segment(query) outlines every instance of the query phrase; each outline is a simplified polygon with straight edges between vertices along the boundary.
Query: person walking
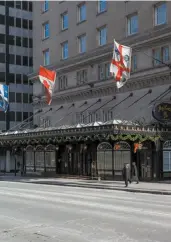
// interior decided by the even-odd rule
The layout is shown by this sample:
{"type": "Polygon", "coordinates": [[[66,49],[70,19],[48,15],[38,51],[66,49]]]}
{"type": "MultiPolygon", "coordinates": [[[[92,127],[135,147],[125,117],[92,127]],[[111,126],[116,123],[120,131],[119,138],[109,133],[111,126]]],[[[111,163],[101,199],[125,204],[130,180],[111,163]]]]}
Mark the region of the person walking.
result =
{"type": "Polygon", "coordinates": [[[124,163],[123,174],[123,178],[125,182],[125,186],[128,187],[128,182],[131,183],[130,174],[130,166],[127,162],[125,165],[124,163]]]}
{"type": "Polygon", "coordinates": [[[136,163],[134,161],[132,164],[131,177],[131,183],[133,181],[137,182],[138,185],[139,181],[138,174],[136,163]]]}

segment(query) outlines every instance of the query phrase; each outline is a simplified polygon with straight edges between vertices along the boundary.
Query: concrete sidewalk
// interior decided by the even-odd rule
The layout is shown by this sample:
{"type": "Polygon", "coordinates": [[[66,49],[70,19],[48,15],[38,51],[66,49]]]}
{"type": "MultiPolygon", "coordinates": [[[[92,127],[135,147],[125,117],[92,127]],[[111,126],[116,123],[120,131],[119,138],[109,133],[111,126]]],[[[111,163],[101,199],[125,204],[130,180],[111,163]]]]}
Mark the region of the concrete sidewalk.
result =
{"type": "Polygon", "coordinates": [[[0,177],[0,181],[18,182],[25,183],[43,184],[48,185],[66,186],[71,187],[75,187],[90,188],[99,189],[116,190],[129,192],[142,193],[160,194],[165,195],[171,195],[171,182],[166,182],[155,182],[157,183],[151,182],[141,182],[138,184],[134,183],[134,182],[131,184],[126,188],[123,181],[108,181],[88,180],[75,179],[63,178],[33,178],[16,176],[11,176],[1,175],[0,177]]]}

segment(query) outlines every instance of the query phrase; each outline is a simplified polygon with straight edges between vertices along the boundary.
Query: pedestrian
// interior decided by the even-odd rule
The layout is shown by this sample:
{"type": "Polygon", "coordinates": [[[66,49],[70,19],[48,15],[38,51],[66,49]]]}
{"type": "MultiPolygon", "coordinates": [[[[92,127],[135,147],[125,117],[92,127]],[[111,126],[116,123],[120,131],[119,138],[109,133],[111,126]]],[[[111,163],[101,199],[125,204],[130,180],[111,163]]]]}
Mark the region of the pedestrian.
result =
{"type": "Polygon", "coordinates": [[[124,163],[123,174],[123,178],[125,182],[125,186],[128,187],[128,182],[131,183],[130,174],[130,164],[126,163],[125,165],[124,163]]]}
{"type": "Polygon", "coordinates": [[[134,162],[132,163],[131,176],[131,183],[133,181],[137,182],[138,185],[139,181],[138,174],[136,163],[134,162]]]}

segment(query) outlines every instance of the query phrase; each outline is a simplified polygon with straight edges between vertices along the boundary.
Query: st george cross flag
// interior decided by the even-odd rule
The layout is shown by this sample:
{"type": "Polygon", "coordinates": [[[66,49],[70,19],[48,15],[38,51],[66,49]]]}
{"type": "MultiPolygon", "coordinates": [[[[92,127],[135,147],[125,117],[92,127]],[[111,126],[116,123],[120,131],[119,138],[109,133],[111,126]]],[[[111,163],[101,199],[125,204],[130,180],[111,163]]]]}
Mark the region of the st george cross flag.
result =
{"type": "Polygon", "coordinates": [[[50,105],[52,100],[52,94],[54,89],[56,78],[56,72],[54,71],[49,70],[45,68],[42,66],[40,66],[39,73],[39,77],[40,81],[44,86],[46,91],[47,101],[48,105],[50,105]]]}
{"type": "Polygon", "coordinates": [[[4,112],[6,112],[8,108],[9,102],[9,91],[8,86],[4,84],[0,84],[0,95],[2,99],[1,101],[0,99],[0,108],[1,106],[4,110],[4,112]]]}
{"type": "Polygon", "coordinates": [[[132,48],[131,48],[127,46],[121,45],[114,40],[114,45],[113,56],[112,61],[110,67],[110,72],[114,75],[116,82],[117,88],[121,88],[127,81],[130,77],[131,66],[131,62],[132,48]]]}

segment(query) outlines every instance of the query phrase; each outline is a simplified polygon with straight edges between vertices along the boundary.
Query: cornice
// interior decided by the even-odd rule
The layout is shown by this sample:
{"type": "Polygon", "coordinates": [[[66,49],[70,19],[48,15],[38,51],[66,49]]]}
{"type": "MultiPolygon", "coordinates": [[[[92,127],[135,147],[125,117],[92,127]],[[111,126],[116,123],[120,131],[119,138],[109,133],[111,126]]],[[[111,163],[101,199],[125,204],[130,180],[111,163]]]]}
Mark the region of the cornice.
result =
{"type": "MultiPolygon", "coordinates": [[[[84,89],[77,91],[79,90],[73,90],[69,92],[65,93],[60,93],[57,95],[53,97],[52,105],[61,105],[67,103],[71,103],[79,101],[85,101],[89,99],[95,98],[99,98],[117,95],[118,91],[114,82],[107,83],[103,82],[105,83],[99,86],[96,86],[93,88],[88,87],[88,84],[84,89]]],[[[120,89],[119,93],[123,93],[131,91],[135,91],[140,89],[153,87],[171,83],[170,70],[166,70],[161,72],[149,74],[147,75],[134,77],[134,75],[132,75],[131,79],[120,89]]],[[[42,107],[47,107],[46,101],[46,97],[42,97],[41,101],[42,107]]],[[[40,108],[40,103],[36,103],[38,104],[34,104],[35,108],[40,108]]]]}
{"type": "MultiPolygon", "coordinates": [[[[113,43],[108,43],[110,44],[100,47],[97,48],[93,51],[89,52],[82,55],[78,55],[67,60],[63,61],[61,61],[57,64],[48,66],[49,69],[52,69],[57,71],[59,75],[64,72],[68,72],[75,69],[80,68],[83,66],[88,65],[95,63],[102,58],[107,58],[105,59],[111,58],[112,54],[113,47],[113,43]]],[[[148,47],[153,44],[160,43],[162,38],[162,42],[167,40],[171,38],[171,27],[166,27],[161,29],[159,28],[154,28],[146,32],[142,35],[137,35],[128,37],[117,41],[125,45],[128,45],[135,49],[136,48],[145,48],[148,43],[148,47]]],[[[37,71],[27,76],[31,80],[36,78],[38,74],[38,69],[37,71]]]]}

